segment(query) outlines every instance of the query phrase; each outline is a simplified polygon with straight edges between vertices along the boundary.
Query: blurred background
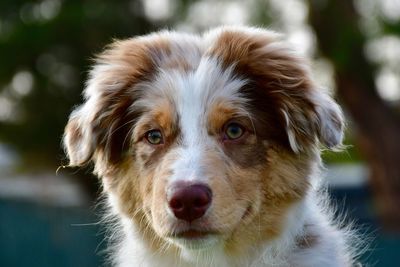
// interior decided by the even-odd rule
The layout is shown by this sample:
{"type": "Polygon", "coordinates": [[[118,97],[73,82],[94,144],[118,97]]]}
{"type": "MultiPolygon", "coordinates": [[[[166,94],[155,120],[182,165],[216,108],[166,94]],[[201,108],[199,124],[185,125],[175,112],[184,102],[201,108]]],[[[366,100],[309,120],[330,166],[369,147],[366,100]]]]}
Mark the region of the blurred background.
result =
{"type": "Polygon", "coordinates": [[[400,22],[400,0],[356,0],[352,1],[316,0],[240,0],[236,1],[188,0],[49,0],[39,1],[17,0],[0,0],[0,266],[100,266],[103,262],[104,237],[95,208],[95,199],[99,192],[98,181],[87,170],[61,169],[56,175],[56,169],[66,161],[60,143],[64,127],[73,106],[82,102],[81,94],[92,57],[114,38],[125,38],[161,29],[174,29],[196,33],[221,24],[244,24],[261,26],[286,33],[288,40],[296,45],[301,53],[311,58],[316,80],[333,93],[344,108],[347,116],[346,151],[339,153],[325,152],[323,156],[327,164],[327,183],[339,210],[347,213],[347,220],[354,221],[357,228],[368,236],[370,246],[361,259],[365,266],[400,266],[400,22]]]}

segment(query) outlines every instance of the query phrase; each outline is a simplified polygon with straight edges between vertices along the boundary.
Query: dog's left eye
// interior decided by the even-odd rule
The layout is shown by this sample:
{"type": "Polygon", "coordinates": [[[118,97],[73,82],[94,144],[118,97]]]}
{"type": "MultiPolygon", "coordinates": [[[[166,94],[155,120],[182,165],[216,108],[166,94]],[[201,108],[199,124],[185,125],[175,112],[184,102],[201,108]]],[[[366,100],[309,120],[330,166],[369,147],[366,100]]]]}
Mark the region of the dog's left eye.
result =
{"type": "Polygon", "coordinates": [[[163,143],[163,138],[162,134],[160,130],[151,130],[145,134],[145,137],[148,142],[153,145],[158,145],[163,143]]]}
{"type": "Polygon", "coordinates": [[[226,139],[233,140],[240,138],[244,133],[245,132],[244,127],[237,123],[231,123],[227,125],[225,131],[225,135],[226,139]]]}

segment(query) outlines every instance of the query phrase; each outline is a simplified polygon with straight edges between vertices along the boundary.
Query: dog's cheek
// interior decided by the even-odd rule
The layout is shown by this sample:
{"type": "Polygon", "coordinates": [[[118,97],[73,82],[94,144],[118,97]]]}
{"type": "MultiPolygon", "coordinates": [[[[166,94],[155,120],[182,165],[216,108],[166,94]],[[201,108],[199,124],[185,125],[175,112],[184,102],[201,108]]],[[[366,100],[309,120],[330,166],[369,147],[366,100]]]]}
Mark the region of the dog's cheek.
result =
{"type": "Polygon", "coordinates": [[[235,171],[234,182],[235,190],[240,198],[246,201],[246,212],[242,215],[242,219],[246,222],[250,220],[254,215],[258,213],[261,200],[262,190],[262,181],[260,177],[260,166],[255,166],[246,170],[239,170],[241,169],[235,171]]]}
{"type": "Polygon", "coordinates": [[[232,184],[237,195],[237,198],[241,200],[237,202],[241,203],[240,207],[241,211],[239,223],[239,227],[244,227],[253,220],[254,217],[259,213],[262,193],[262,186],[260,176],[259,174],[260,172],[258,167],[254,166],[245,170],[239,169],[234,170],[233,175],[230,175],[230,179],[232,180],[232,184]]]}
{"type": "Polygon", "coordinates": [[[247,245],[253,245],[259,242],[264,242],[273,239],[282,234],[284,227],[287,223],[289,213],[294,205],[303,199],[309,186],[309,182],[307,178],[312,171],[312,167],[309,163],[311,158],[305,154],[301,159],[292,153],[288,153],[286,148],[271,145],[266,151],[266,163],[250,170],[243,174],[243,180],[235,183],[237,187],[236,190],[241,197],[249,200],[252,205],[250,210],[241,221],[231,238],[227,240],[227,248],[231,253],[235,253],[247,245]]]}
{"type": "Polygon", "coordinates": [[[137,182],[138,171],[135,166],[130,166],[129,168],[122,170],[123,167],[121,165],[121,170],[116,174],[112,176],[104,176],[103,181],[104,189],[108,195],[111,195],[114,200],[112,204],[119,210],[118,214],[123,214],[127,217],[131,219],[138,215],[138,210],[140,210],[141,197],[140,196],[140,183],[137,182]]]}
{"type": "Polygon", "coordinates": [[[263,202],[262,206],[263,220],[266,227],[264,229],[265,238],[269,239],[280,234],[283,229],[289,211],[293,206],[304,198],[311,184],[310,177],[314,171],[313,169],[318,160],[312,153],[308,154],[304,154],[300,157],[288,152],[284,149],[275,147],[268,150],[268,162],[261,175],[263,182],[263,202]]]}
{"type": "Polygon", "coordinates": [[[239,145],[235,145],[225,149],[224,153],[228,156],[228,160],[223,165],[218,168],[225,169],[224,172],[233,193],[231,199],[227,199],[227,206],[231,203],[235,203],[235,207],[234,211],[238,214],[238,220],[234,223],[246,224],[251,221],[254,216],[258,213],[261,201],[262,189],[261,168],[266,165],[265,153],[266,147],[264,143],[258,142],[256,137],[252,135],[247,138],[246,143],[239,145]]]}

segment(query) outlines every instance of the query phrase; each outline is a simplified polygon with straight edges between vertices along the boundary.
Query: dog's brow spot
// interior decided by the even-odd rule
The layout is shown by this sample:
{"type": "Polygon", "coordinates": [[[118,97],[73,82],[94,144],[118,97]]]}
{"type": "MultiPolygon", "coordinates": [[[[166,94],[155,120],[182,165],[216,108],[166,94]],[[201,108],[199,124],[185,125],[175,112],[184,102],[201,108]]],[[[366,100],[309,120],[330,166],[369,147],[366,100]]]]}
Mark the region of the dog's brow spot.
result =
{"type": "Polygon", "coordinates": [[[317,245],[319,237],[317,235],[313,235],[309,234],[309,235],[304,236],[300,238],[297,240],[297,244],[300,249],[309,249],[317,245]]]}

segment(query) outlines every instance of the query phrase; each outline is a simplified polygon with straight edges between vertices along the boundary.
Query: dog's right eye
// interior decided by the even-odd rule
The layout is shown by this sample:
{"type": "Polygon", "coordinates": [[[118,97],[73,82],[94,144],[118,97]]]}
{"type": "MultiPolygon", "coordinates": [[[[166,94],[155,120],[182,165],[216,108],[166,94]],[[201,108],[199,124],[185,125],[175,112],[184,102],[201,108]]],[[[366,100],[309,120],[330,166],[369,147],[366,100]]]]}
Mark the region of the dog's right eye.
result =
{"type": "Polygon", "coordinates": [[[244,128],[239,124],[237,123],[231,123],[227,125],[225,131],[225,138],[228,140],[234,140],[238,139],[243,136],[243,135],[245,132],[244,128]]]}
{"type": "Polygon", "coordinates": [[[162,134],[160,130],[150,130],[145,134],[145,138],[150,144],[154,145],[158,145],[163,144],[163,138],[162,134]]]}

